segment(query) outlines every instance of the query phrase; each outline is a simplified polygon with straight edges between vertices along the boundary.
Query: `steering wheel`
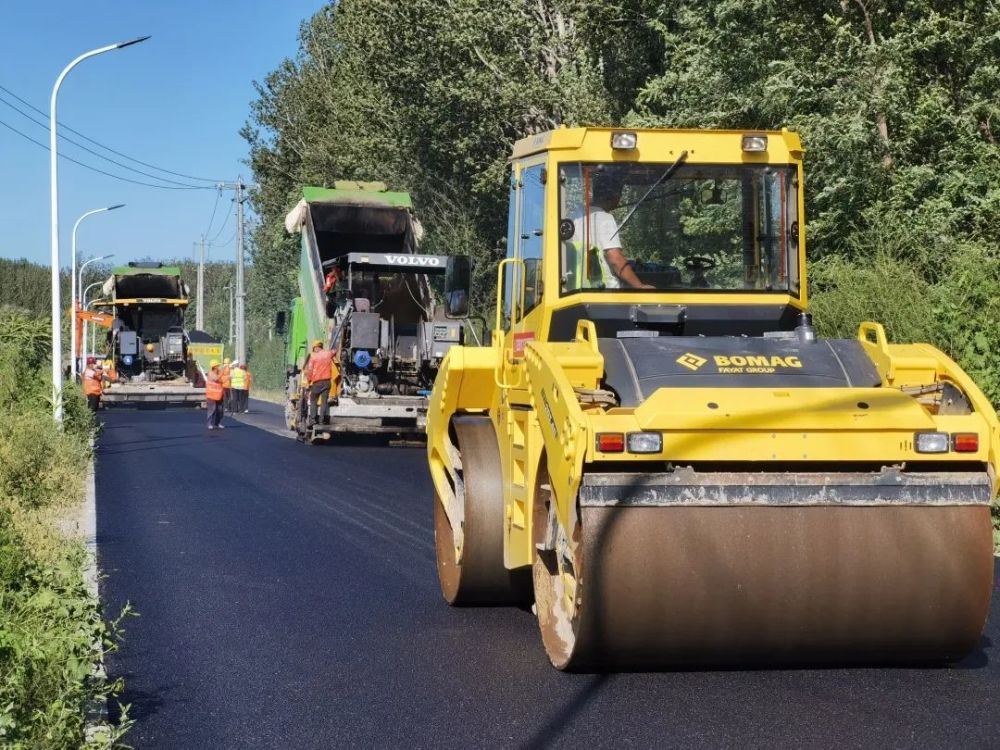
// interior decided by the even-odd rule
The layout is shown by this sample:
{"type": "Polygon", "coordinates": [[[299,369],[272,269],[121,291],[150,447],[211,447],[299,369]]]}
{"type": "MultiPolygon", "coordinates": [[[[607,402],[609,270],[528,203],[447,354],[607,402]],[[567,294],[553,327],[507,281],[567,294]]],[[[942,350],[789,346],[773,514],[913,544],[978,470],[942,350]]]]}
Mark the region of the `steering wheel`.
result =
{"type": "Polygon", "coordinates": [[[705,256],[697,256],[695,255],[684,258],[684,265],[691,273],[690,287],[695,288],[710,288],[709,282],[705,275],[705,272],[715,267],[716,263],[713,259],[705,256]]]}
{"type": "Polygon", "coordinates": [[[697,272],[703,272],[712,269],[716,266],[716,262],[711,257],[693,255],[684,258],[684,264],[687,269],[697,272]]]}

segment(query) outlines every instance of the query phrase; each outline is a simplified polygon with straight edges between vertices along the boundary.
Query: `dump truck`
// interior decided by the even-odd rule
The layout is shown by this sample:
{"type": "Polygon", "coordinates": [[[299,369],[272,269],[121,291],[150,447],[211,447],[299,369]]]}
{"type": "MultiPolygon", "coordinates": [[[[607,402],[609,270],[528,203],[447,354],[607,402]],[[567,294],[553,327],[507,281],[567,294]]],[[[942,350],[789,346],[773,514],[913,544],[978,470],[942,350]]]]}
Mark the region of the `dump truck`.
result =
{"type": "Polygon", "coordinates": [[[106,403],[201,403],[204,399],[204,379],[189,349],[189,341],[184,325],[184,313],[189,301],[188,287],[181,279],[180,268],[156,262],[130,262],[125,266],[115,267],[102,288],[102,297],[94,303],[95,309],[114,316],[104,344],[114,367],[116,377],[101,399],[106,403]]]}
{"type": "Polygon", "coordinates": [[[438,371],[427,419],[438,576],[443,596],[452,605],[532,603],[550,663],[562,670],[650,669],[706,665],[943,662],[959,659],[978,646],[987,615],[994,568],[989,507],[997,495],[1000,425],[988,399],[957,363],[927,343],[890,343],[882,324],[864,321],[854,339],[820,338],[808,311],[802,145],[794,132],[562,128],[520,140],[513,146],[507,257],[500,262],[493,345],[452,347],[438,371]]]}
{"type": "Polygon", "coordinates": [[[384,183],[335,182],[333,188],[304,187],[302,198],[286,218],[286,230],[300,235],[299,296],[276,319],[276,329],[286,337],[286,423],[301,441],[312,444],[329,439],[334,433],[423,435],[429,394],[440,362],[452,346],[464,343],[466,325],[458,315],[467,311],[468,299],[454,299],[456,316],[448,318],[439,291],[446,275],[469,263],[467,258],[420,254],[418,249],[422,231],[407,193],[389,191],[384,183]],[[315,339],[336,352],[341,377],[332,389],[328,421],[308,420],[308,396],[302,373],[315,339]]]}

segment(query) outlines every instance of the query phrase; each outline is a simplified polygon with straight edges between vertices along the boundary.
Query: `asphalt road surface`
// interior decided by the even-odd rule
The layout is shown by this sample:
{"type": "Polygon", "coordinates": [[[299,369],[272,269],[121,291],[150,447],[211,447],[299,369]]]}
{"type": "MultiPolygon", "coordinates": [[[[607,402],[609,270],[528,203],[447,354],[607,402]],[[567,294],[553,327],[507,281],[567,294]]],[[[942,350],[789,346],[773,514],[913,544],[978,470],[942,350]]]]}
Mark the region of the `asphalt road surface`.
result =
{"type": "Polygon", "coordinates": [[[429,482],[423,449],[347,443],[308,448],[283,435],[279,408],[255,402],[244,423],[226,419],[228,430],[209,433],[199,410],[106,410],[97,463],[98,544],[104,606],[110,616],[130,601],[142,615],[127,622],[126,642],[108,664],[112,676],[123,676],[135,728],[126,739],[137,748],[534,747],[1000,747],[1000,592],[994,590],[992,614],[981,648],[960,664],[949,668],[722,671],[566,676],[548,666],[531,612],[514,609],[449,609],[440,598],[435,575],[429,482]]]}

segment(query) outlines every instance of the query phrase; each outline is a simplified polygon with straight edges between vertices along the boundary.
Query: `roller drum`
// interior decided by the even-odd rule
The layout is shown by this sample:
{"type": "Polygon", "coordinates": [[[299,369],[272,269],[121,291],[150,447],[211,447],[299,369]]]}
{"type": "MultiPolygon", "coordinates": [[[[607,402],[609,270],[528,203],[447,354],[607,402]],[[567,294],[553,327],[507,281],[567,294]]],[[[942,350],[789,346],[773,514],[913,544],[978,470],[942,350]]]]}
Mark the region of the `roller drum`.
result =
{"type": "MultiPolygon", "coordinates": [[[[719,665],[792,665],[950,661],[961,658],[978,645],[989,608],[993,576],[992,533],[989,507],[986,503],[952,504],[930,500],[911,505],[900,500],[889,502],[786,504],[669,503],[657,505],[601,503],[579,507],[575,610],[569,618],[539,616],[547,651],[556,667],[575,670],[640,669],[719,665]]],[[[540,568],[536,561],[536,593],[540,568]]]]}

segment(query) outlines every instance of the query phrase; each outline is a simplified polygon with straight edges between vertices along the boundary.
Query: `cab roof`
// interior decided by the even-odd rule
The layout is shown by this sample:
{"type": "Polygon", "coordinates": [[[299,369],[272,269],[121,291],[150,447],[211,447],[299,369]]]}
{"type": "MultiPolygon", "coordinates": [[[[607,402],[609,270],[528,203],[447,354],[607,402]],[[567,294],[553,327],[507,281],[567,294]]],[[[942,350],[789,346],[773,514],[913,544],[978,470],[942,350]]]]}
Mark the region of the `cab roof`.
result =
{"type": "Polygon", "coordinates": [[[790,130],[736,130],[603,127],[562,127],[522,138],[513,145],[511,160],[515,160],[551,151],[578,152],[572,157],[585,161],[641,161],[656,162],[675,158],[684,150],[688,150],[688,161],[692,163],[784,163],[801,160],[804,153],[798,133],[790,130]],[[611,134],[624,131],[637,134],[637,147],[630,150],[616,150],[611,147],[611,134]],[[769,148],[764,152],[743,152],[741,144],[743,135],[767,135],[769,148]]]}

